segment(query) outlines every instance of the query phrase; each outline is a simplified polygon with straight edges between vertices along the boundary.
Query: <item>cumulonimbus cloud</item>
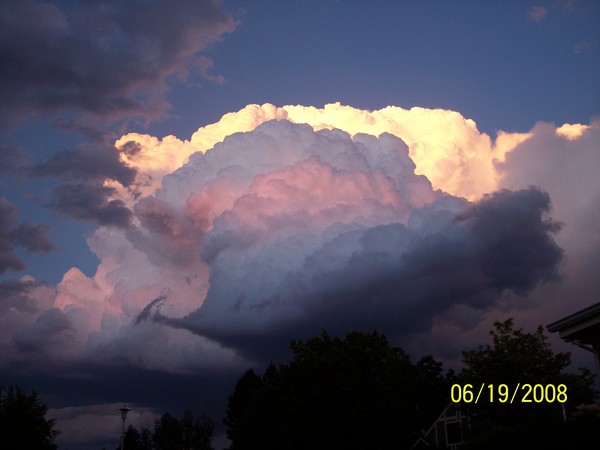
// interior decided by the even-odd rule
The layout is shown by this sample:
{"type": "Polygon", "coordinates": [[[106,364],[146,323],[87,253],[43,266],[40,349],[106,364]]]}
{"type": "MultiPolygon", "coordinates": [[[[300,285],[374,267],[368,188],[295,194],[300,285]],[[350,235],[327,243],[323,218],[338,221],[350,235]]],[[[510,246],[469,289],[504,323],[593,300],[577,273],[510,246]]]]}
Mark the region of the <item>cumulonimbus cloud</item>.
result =
{"type": "MultiPolygon", "coordinates": [[[[455,111],[391,108],[370,112],[335,104],[322,108],[251,105],[197,131],[189,141],[129,133],[116,142],[122,160],[134,173],[126,190],[118,180],[103,179],[111,201],[126,213],[126,227],[100,226],[87,242],[101,261],[95,275],[89,278],[75,268],[66,273],[47,308],[36,311],[12,340],[15,349],[60,358],[102,358],[117,354],[135,366],[168,371],[198,370],[209,365],[241,364],[240,358],[265,358],[277,339],[285,348],[288,339],[326,328],[339,331],[359,327],[378,328],[398,338],[430,329],[437,317],[458,306],[482,311],[493,307],[507,291],[525,295],[541,283],[559,280],[563,253],[553,239],[561,227],[551,219],[551,197],[539,189],[521,185],[515,190],[497,190],[507,174],[499,168],[514,149],[529,142],[537,130],[520,134],[500,133],[495,142],[455,111]],[[56,351],[68,342],[68,352],[56,351]]],[[[77,197],[63,195],[76,214],[77,197]]],[[[570,142],[577,143],[589,130],[584,129],[578,138],[572,129],[570,142]]],[[[555,131],[556,139],[568,140],[555,131]]]]}
{"type": "MultiPolygon", "coordinates": [[[[86,188],[56,192],[62,204],[56,209],[84,219],[92,205],[98,227],[87,242],[100,261],[93,277],[72,267],[55,287],[28,277],[0,284],[0,368],[58,374],[84,373],[95,387],[94,374],[116,381],[124,371],[179,381],[191,373],[208,381],[242,371],[251,364],[280,359],[289,339],[306,337],[325,328],[335,333],[353,329],[379,329],[414,355],[429,353],[451,361],[460,351],[481,342],[492,321],[519,308],[520,319],[530,314],[533,327],[569,312],[599,290],[594,262],[600,260],[597,209],[591,208],[600,196],[597,174],[600,122],[557,126],[541,123],[526,133],[498,133],[494,140],[478,131],[475,123],[452,111],[389,107],[378,111],[364,111],[338,104],[322,107],[250,105],[198,130],[189,140],[130,133],[121,137],[96,169],[86,157],[67,162],[67,151],[37,168],[49,176],[67,166],[80,181],[91,176],[104,191],[96,197],[86,188]],[[109,174],[117,161],[130,169],[109,174]],[[80,208],[87,197],[98,200],[80,208]]],[[[4,233],[12,247],[26,242],[32,226],[17,227],[14,218],[4,233]]],[[[136,387],[139,400],[149,398],[140,385],[136,387]]],[[[93,402],[107,401],[98,394],[93,402]]]]}

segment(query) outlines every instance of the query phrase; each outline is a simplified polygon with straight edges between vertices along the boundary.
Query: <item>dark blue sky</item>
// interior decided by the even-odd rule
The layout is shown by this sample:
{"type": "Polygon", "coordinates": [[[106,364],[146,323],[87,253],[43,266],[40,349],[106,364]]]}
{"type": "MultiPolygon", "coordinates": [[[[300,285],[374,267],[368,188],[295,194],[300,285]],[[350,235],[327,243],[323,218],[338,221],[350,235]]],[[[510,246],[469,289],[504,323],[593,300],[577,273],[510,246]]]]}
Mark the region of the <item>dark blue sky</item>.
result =
{"type": "MultiPolygon", "coordinates": [[[[181,119],[173,122],[173,128],[181,128],[177,135],[184,136],[194,131],[198,124],[216,121],[222,113],[237,110],[249,103],[298,104],[321,106],[325,103],[337,101],[363,109],[377,109],[390,105],[406,107],[418,106],[456,110],[477,122],[481,131],[528,131],[537,121],[568,122],[587,122],[600,108],[598,47],[600,8],[592,2],[569,6],[547,2],[545,16],[536,22],[529,17],[530,8],[537,2],[440,2],[394,1],[370,3],[352,1],[278,2],[226,3],[240,20],[237,30],[215,46],[211,53],[215,65],[213,72],[228,80],[224,85],[203,84],[202,88],[180,85],[170,96],[176,114],[181,114],[181,119]]],[[[164,132],[173,132],[166,121],[164,132]]]]}

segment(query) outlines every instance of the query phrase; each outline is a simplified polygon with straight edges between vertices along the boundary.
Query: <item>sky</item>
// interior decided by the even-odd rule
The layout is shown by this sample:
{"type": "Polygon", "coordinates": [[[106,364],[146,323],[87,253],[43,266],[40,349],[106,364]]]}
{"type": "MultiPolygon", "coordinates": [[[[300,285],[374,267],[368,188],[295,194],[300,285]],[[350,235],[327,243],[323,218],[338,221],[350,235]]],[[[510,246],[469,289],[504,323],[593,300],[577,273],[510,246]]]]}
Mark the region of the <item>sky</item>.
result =
{"type": "MultiPolygon", "coordinates": [[[[38,389],[62,433],[57,442],[61,449],[98,449],[118,446],[120,419],[116,409],[126,402],[132,409],[127,422],[145,427],[166,410],[178,414],[185,409],[212,414],[218,427],[235,382],[247,368],[287,360],[289,341],[322,332],[381,331],[415,358],[428,354],[458,369],[461,351],[486,343],[494,321],[513,317],[517,326],[532,330],[599,301],[600,219],[600,3],[593,1],[389,1],[313,0],[298,2],[261,1],[63,0],[1,0],[0,15],[0,382],[38,389]]],[[[576,364],[592,366],[590,354],[550,337],[557,350],[572,351],[576,364]]]]}

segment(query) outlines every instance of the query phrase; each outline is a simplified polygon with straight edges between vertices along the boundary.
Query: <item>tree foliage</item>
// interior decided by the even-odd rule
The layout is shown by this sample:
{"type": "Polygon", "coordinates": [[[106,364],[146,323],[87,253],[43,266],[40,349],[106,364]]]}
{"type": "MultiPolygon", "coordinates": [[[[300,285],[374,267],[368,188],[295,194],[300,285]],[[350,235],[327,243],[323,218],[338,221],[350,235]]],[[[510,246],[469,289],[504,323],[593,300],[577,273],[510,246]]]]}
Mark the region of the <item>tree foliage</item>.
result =
{"type": "MultiPolygon", "coordinates": [[[[463,352],[463,360],[465,367],[458,378],[462,384],[469,383],[478,389],[484,382],[486,386],[504,384],[508,386],[512,397],[513,390],[520,386],[513,403],[496,401],[492,403],[485,401],[468,406],[476,417],[475,423],[485,429],[496,427],[521,425],[528,422],[552,420],[559,421],[563,418],[562,404],[558,402],[521,402],[527,390],[522,388],[524,384],[544,386],[564,384],[567,388],[567,411],[571,411],[579,404],[593,402],[596,394],[593,388],[593,375],[586,369],[580,369],[580,374],[566,373],[565,369],[570,365],[570,354],[565,352],[554,353],[541,326],[533,333],[525,332],[521,329],[515,329],[512,318],[502,322],[495,322],[494,329],[489,332],[492,337],[492,345],[479,346],[478,349],[463,352]]],[[[487,388],[484,394],[490,396],[487,388]]],[[[533,398],[530,393],[529,399],[533,398]]]]}
{"type": "Polygon", "coordinates": [[[58,448],[53,439],[60,433],[54,427],[55,419],[46,419],[47,407],[39,398],[36,390],[29,393],[17,387],[13,386],[6,388],[0,385],[0,441],[3,449],[28,449],[51,450],[58,448]]]}
{"type": "Polygon", "coordinates": [[[124,440],[124,448],[128,450],[149,450],[152,448],[151,437],[151,432],[146,428],[142,428],[141,432],[137,430],[134,426],[130,425],[125,431],[124,440]]]}
{"type": "Polygon", "coordinates": [[[167,412],[155,421],[153,431],[143,428],[139,432],[133,425],[127,428],[124,439],[124,448],[128,450],[214,450],[212,444],[214,428],[214,423],[210,418],[204,415],[194,416],[191,411],[185,411],[183,417],[179,419],[167,412]]]}
{"type": "Polygon", "coordinates": [[[467,367],[462,373],[475,381],[494,383],[520,382],[525,383],[554,383],[562,372],[570,363],[570,353],[554,353],[541,326],[533,333],[526,333],[521,329],[515,330],[512,318],[502,322],[495,322],[494,327],[490,334],[493,338],[493,345],[479,346],[478,350],[463,351],[463,361],[467,367]]]}
{"type": "Polygon", "coordinates": [[[293,358],[290,363],[278,366],[270,365],[264,375],[259,377],[250,369],[240,378],[229,401],[226,419],[227,434],[231,442],[230,450],[279,449],[355,449],[376,448],[381,450],[403,448],[411,445],[419,434],[421,427],[428,426],[447,403],[449,388],[439,363],[428,357],[413,365],[408,356],[402,349],[390,346],[383,334],[351,332],[342,339],[330,336],[324,332],[321,336],[291,343],[293,358]]]}

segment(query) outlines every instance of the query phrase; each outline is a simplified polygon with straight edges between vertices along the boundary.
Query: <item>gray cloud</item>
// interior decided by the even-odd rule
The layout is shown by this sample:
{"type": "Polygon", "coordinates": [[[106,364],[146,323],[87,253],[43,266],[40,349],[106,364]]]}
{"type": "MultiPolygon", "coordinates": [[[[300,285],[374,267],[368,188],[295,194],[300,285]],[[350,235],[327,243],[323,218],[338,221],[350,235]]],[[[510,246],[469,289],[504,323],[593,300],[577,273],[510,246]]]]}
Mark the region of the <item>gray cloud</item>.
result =
{"type": "Polygon", "coordinates": [[[557,132],[552,124],[540,123],[534,128],[532,138],[525,141],[508,154],[504,163],[498,165],[503,188],[520,189],[530,184],[541,185],[553,200],[553,217],[565,225],[557,235],[557,242],[566,252],[564,281],[551,289],[538,290],[535,294],[538,302],[549,304],[548,322],[587,306],[597,300],[600,289],[600,279],[595,272],[600,253],[600,208],[600,178],[597,171],[600,166],[600,120],[594,119],[587,128],[583,126],[578,137],[569,137],[557,132]]]}
{"type": "Polygon", "coordinates": [[[15,348],[20,352],[32,352],[36,353],[43,352],[45,348],[53,348],[57,346],[66,346],[62,341],[69,342],[73,329],[70,317],[57,308],[52,308],[43,312],[32,325],[22,330],[14,336],[15,348]]]}
{"type": "MultiPolygon", "coordinates": [[[[119,160],[118,153],[110,143],[115,139],[108,126],[134,119],[155,120],[165,116],[169,106],[164,95],[173,80],[199,76],[219,82],[219,78],[207,73],[213,63],[203,52],[236,27],[233,18],[215,0],[184,0],[173,4],[161,1],[126,0],[117,2],[75,0],[50,3],[34,0],[8,1],[0,3],[0,131],[11,131],[29,119],[44,115],[53,118],[55,126],[63,130],[77,130],[92,140],[58,152],[45,161],[27,169],[28,175],[56,177],[69,182],[55,188],[48,203],[51,209],[63,216],[100,224],[127,225],[131,214],[122,203],[109,198],[110,191],[100,185],[105,178],[116,180],[127,188],[133,183],[136,171],[119,160]]],[[[18,148],[4,144],[11,153],[0,158],[0,166],[14,166],[18,148]]],[[[5,256],[2,264],[17,267],[17,262],[5,256]]]]}
{"type": "MultiPolygon", "coordinates": [[[[9,142],[2,143],[0,147],[0,173],[19,174],[26,169],[30,156],[26,150],[13,141],[7,141],[9,142]]],[[[5,183],[0,180],[0,187],[5,183]]]]}
{"type": "Polygon", "coordinates": [[[495,305],[504,290],[525,295],[538,284],[558,280],[563,253],[551,237],[560,227],[544,217],[550,208],[548,195],[536,189],[516,191],[501,191],[472,206],[450,199],[442,199],[421,211],[419,220],[429,221],[429,231],[400,224],[382,225],[362,230],[341,233],[326,245],[307,256],[301,267],[279,277],[277,267],[283,263],[275,248],[267,249],[270,254],[244,258],[243,267],[231,267],[227,271],[216,262],[211,277],[211,288],[202,309],[182,321],[164,321],[216,339],[259,358],[268,358],[273,348],[297,336],[307,336],[326,329],[339,333],[349,329],[379,330],[400,341],[412,333],[428,331],[435,316],[457,305],[464,305],[484,310],[495,305]],[[252,296],[244,290],[249,278],[263,273],[262,285],[274,285],[273,294],[252,296]],[[237,297],[222,298],[218,293],[234,283],[237,287],[237,297]],[[214,309],[216,303],[225,303],[229,307],[214,309]],[[245,282],[239,283],[239,272],[244,274],[245,282]],[[260,322],[260,328],[249,325],[260,322]]]}
{"type": "Polygon", "coordinates": [[[192,70],[202,75],[210,65],[210,60],[200,53],[236,27],[232,17],[222,9],[216,0],[184,0],[175,4],[159,1],[126,0],[115,2],[74,0],[76,1],[49,3],[33,0],[10,0],[0,3],[0,95],[3,100],[0,109],[0,122],[5,126],[15,126],[25,118],[62,111],[72,111],[80,114],[71,120],[85,127],[100,119],[112,121],[133,117],[157,118],[164,114],[168,106],[163,96],[171,76],[185,78],[192,70]]]}
{"type": "Polygon", "coordinates": [[[134,214],[140,223],[140,227],[128,230],[127,236],[130,242],[137,248],[142,249],[149,259],[159,266],[167,261],[178,266],[188,265],[192,264],[198,260],[198,251],[203,234],[192,222],[189,217],[166,202],[154,197],[147,197],[140,200],[135,204],[134,214]]]}
{"type": "Polygon", "coordinates": [[[32,252],[46,253],[54,249],[54,245],[48,240],[48,235],[51,230],[50,226],[46,224],[32,224],[28,222],[25,222],[20,224],[9,232],[8,236],[11,242],[19,246],[24,247],[27,251],[32,252]]]}
{"type": "Polygon", "coordinates": [[[137,171],[119,160],[119,151],[112,145],[101,141],[95,142],[80,143],[73,148],[64,149],[56,153],[47,160],[31,167],[27,171],[31,177],[47,177],[58,178],[64,181],[49,192],[49,200],[45,203],[51,210],[61,216],[73,219],[86,221],[102,225],[107,224],[126,227],[132,214],[122,201],[109,198],[115,191],[103,185],[104,181],[108,179],[119,182],[122,186],[131,187],[134,183],[137,171]]]}
{"type": "Polygon", "coordinates": [[[555,242],[553,237],[561,228],[561,224],[544,217],[550,210],[550,195],[534,187],[525,190],[515,191],[503,190],[487,196],[480,202],[456,218],[457,222],[467,222],[474,237],[480,241],[482,245],[488,248],[488,252],[481,255],[477,265],[495,288],[502,289],[508,287],[519,293],[527,294],[538,282],[559,281],[559,274],[557,264],[562,258],[563,252],[555,242]]]}
{"type": "Polygon", "coordinates": [[[128,227],[132,217],[132,213],[121,200],[108,200],[114,189],[99,184],[82,183],[69,183],[56,186],[52,191],[52,199],[45,205],[58,215],[71,219],[86,221],[102,225],[111,225],[121,227],[128,227]]]}
{"type": "Polygon", "coordinates": [[[69,181],[93,179],[97,180],[112,179],[119,182],[124,186],[129,186],[135,180],[136,170],[127,166],[119,160],[119,151],[113,146],[101,143],[82,143],[71,149],[65,149],[56,153],[46,161],[33,167],[30,175],[37,176],[50,176],[69,181]]]}
{"type": "Polygon", "coordinates": [[[4,316],[9,315],[11,310],[21,311],[29,314],[34,313],[40,308],[36,301],[28,296],[29,293],[37,287],[45,285],[45,283],[32,280],[24,280],[13,279],[0,282],[0,312],[4,316]]]}
{"type": "Polygon", "coordinates": [[[42,224],[35,225],[28,222],[24,222],[16,226],[18,215],[17,209],[9,202],[4,197],[0,197],[0,275],[7,270],[21,270],[25,268],[24,262],[14,254],[15,247],[24,247],[28,252],[46,253],[52,250],[54,246],[49,239],[48,235],[51,230],[50,225],[42,224]]]}

